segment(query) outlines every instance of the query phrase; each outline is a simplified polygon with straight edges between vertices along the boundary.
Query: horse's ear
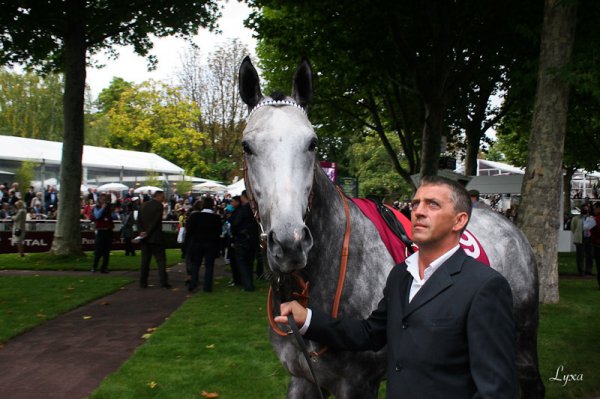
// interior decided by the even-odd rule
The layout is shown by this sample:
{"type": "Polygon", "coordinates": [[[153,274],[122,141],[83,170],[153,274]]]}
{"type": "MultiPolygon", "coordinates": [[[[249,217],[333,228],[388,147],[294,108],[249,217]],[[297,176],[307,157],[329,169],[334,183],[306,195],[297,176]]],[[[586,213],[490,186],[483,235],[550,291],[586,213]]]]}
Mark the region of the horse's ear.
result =
{"type": "Polygon", "coordinates": [[[240,95],[244,103],[248,105],[249,109],[253,108],[259,103],[262,98],[262,94],[260,88],[260,83],[257,71],[250,61],[250,57],[246,56],[241,64],[239,72],[239,89],[240,95]]]}
{"type": "Polygon", "coordinates": [[[311,66],[308,60],[305,57],[300,64],[294,76],[293,83],[292,96],[298,104],[304,108],[307,108],[312,99],[313,93],[313,75],[311,66]]]}

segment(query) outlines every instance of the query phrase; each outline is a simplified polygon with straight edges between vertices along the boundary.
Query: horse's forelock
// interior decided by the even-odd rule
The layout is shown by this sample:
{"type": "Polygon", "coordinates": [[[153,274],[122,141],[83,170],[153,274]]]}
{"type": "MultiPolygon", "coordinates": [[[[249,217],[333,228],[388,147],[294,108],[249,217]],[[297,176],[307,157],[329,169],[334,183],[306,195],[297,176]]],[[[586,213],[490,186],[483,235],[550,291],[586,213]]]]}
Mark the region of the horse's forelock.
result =
{"type": "Polygon", "coordinates": [[[275,91],[271,93],[269,97],[273,100],[276,101],[281,101],[286,100],[288,96],[286,96],[283,92],[277,91],[275,91]]]}

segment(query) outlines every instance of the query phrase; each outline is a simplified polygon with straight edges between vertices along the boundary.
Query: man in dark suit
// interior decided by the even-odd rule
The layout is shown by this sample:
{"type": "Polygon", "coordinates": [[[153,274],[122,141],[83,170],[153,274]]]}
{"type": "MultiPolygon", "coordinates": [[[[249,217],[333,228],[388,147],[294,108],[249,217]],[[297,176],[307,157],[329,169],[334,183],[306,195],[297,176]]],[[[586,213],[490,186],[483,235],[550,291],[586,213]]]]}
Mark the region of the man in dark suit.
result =
{"type": "Polygon", "coordinates": [[[246,190],[243,190],[241,197],[241,204],[234,212],[231,218],[231,229],[235,251],[234,255],[236,264],[244,291],[254,291],[253,278],[253,265],[258,243],[258,225],[254,217],[247,195],[246,190]]]}
{"type": "Polygon", "coordinates": [[[143,203],[139,212],[138,225],[139,234],[142,238],[141,243],[141,264],[140,287],[146,288],[148,284],[148,278],[151,259],[154,255],[158,266],[161,287],[167,288],[171,288],[166,270],[166,258],[164,238],[162,230],[162,222],[164,195],[164,191],[156,191],[151,200],[143,203]]]}
{"type": "Polygon", "coordinates": [[[388,344],[387,385],[387,398],[515,398],[517,394],[517,382],[515,360],[515,335],[512,311],[512,295],[507,281],[496,271],[466,255],[459,245],[461,235],[470,218],[471,204],[468,192],[456,182],[438,176],[424,178],[412,201],[412,229],[414,241],[420,249],[391,271],[381,300],[376,310],[365,320],[336,320],[317,310],[307,310],[295,301],[281,304],[281,315],[275,319],[278,323],[286,323],[288,314],[292,313],[297,324],[306,338],[337,348],[349,350],[379,350],[388,344]]]}

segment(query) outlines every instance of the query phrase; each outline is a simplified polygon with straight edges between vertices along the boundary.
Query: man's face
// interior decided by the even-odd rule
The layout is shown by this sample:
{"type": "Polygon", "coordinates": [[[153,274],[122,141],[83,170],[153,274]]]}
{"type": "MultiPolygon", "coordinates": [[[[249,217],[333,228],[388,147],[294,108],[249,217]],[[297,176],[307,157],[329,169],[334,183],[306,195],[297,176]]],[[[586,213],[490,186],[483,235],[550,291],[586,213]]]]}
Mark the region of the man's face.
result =
{"type": "Polygon", "coordinates": [[[412,211],[411,216],[413,240],[417,245],[422,246],[433,245],[455,239],[453,233],[458,233],[466,223],[466,219],[467,214],[463,212],[459,213],[455,210],[451,197],[451,189],[444,185],[426,185],[419,188],[412,201],[412,211]]]}
{"type": "Polygon", "coordinates": [[[232,199],[231,204],[231,205],[235,208],[239,207],[240,203],[241,202],[237,199],[232,199]]]}
{"type": "Polygon", "coordinates": [[[161,193],[157,193],[154,198],[158,201],[161,202],[165,201],[164,200],[164,192],[159,192],[161,193]]]}

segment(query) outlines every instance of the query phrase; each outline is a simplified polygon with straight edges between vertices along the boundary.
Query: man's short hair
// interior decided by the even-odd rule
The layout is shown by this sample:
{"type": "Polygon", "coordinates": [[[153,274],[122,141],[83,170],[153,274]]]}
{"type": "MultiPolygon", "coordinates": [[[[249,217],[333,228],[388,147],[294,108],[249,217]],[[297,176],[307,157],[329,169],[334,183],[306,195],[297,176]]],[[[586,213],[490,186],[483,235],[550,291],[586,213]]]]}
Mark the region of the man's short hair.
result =
{"type": "Polygon", "coordinates": [[[155,197],[160,194],[164,193],[165,192],[161,190],[157,190],[153,193],[153,197],[155,197]]]}
{"type": "Polygon", "coordinates": [[[451,189],[451,199],[453,203],[455,211],[460,212],[466,212],[470,220],[472,205],[469,192],[465,188],[465,187],[456,181],[440,176],[426,176],[421,179],[420,186],[435,185],[445,185],[451,189]]]}

